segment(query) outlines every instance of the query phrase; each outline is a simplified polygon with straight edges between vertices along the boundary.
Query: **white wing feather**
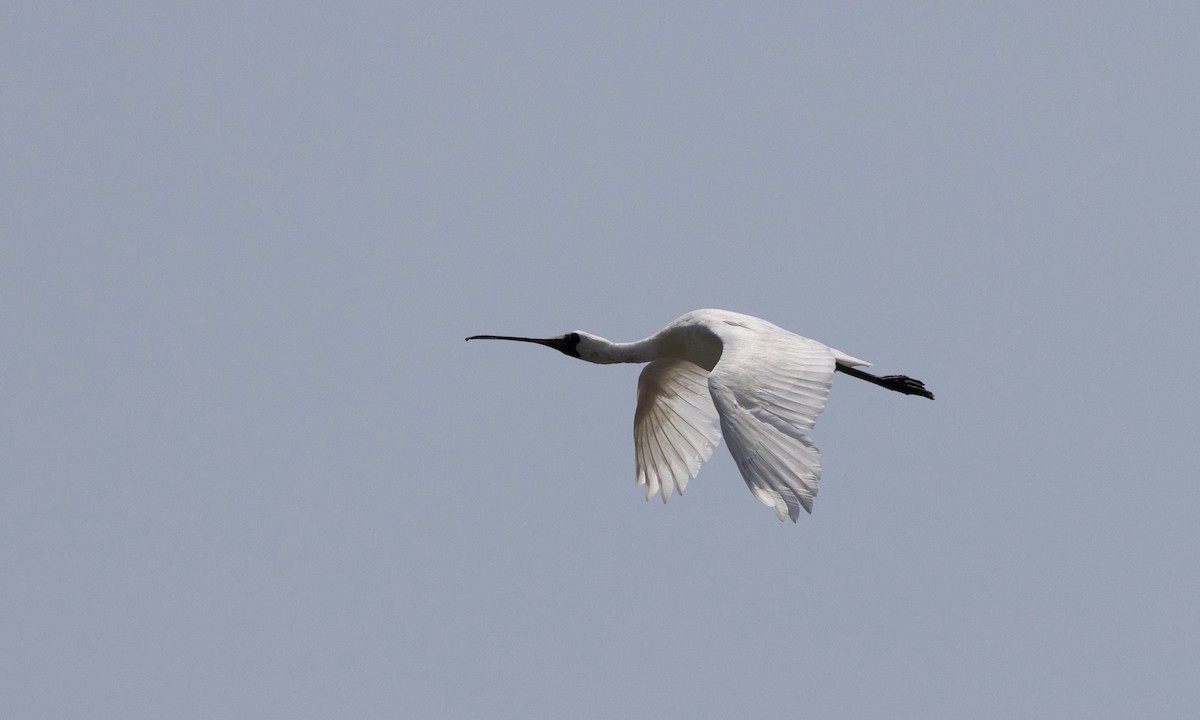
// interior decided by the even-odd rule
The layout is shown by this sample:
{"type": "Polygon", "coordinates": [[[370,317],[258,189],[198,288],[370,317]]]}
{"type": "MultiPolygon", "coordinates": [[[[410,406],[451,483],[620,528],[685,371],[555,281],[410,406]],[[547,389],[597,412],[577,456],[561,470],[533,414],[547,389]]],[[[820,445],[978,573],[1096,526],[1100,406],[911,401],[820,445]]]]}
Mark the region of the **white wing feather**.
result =
{"type": "Polygon", "coordinates": [[[638,485],[645,485],[647,500],[658,492],[665,503],[675,489],[682,494],[689,480],[695,477],[703,463],[709,459],[721,436],[717,412],[709,393],[708,372],[693,363],[677,359],[659,359],[648,364],[639,375],[637,406],[634,423],[634,442],[638,485]]]}
{"type": "Polygon", "coordinates": [[[720,332],[724,347],[719,361],[709,376],[708,383],[727,445],[743,477],[755,497],[774,510],[780,519],[798,520],[801,506],[810,513],[821,470],[819,450],[801,430],[811,429],[825,405],[834,372],[835,351],[819,343],[771,326],[771,332],[741,330],[733,326],[720,332]]]}

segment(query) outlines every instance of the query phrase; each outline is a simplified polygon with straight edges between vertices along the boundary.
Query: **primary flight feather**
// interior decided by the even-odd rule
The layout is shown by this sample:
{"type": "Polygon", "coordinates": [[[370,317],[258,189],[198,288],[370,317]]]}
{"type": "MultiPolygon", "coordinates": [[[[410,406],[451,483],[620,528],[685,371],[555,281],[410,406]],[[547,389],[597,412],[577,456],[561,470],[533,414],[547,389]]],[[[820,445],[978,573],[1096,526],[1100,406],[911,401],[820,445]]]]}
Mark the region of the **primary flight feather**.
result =
{"type": "Polygon", "coordinates": [[[699,310],[687,313],[645,340],[618,344],[580,330],[552,338],[481,335],[466,338],[507,340],[542,344],[591,363],[648,363],[639,376],[634,425],[636,483],[645,486],[647,499],[656,493],[666,502],[674,491],[682,492],[723,437],[752,494],[780,518],[797,521],[801,508],[811,513],[821,469],[819,450],[803,431],[811,429],[825,404],[835,370],[904,394],[934,398],[921,382],[903,375],[876,376],[859,369],[870,364],[755,317],[722,310],[699,310]]]}

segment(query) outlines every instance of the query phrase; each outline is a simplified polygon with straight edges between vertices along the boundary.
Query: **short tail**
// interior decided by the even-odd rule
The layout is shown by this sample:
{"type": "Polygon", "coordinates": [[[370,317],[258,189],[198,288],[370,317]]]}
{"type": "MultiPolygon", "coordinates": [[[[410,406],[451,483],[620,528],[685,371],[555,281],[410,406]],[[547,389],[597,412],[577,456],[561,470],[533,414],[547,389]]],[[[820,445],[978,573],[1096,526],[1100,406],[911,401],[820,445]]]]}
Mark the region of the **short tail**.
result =
{"type": "Polygon", "coordinates": [[[867,381],[890,390],[909,395],[916,395],[930,399],[934,399],[933,393],[929,391],[921,381],[902,375],[877,376],[848,365],[839,363],[835,366],[836,370],[857,378],[867,381]]]}

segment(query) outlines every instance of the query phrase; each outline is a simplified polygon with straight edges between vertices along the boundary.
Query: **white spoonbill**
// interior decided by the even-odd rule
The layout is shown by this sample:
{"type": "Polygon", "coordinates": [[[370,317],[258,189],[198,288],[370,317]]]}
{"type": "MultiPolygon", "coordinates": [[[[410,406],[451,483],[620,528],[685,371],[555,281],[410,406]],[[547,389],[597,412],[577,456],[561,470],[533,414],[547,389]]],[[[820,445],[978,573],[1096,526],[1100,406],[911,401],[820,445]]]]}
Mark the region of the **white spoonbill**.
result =
{"type": "Polygon", "coordinates": [[[548,339],[478,334],[467,338],[519,341],[545,345],[573,357],[595,363],[649,363],[639,375],[634,425],[636,484],[646,486],[646,499],[658,492],[665,503],[675,489],[682,493],[723,436],[748,488],[759,501],[773,509],[781,521],[788,517],[797,522],[801,506],[811,513],[821,468],[819,450],[803,431],[811,429],[825,404],[835,370],[894,391],[934,399],[922,382],[903,375],[876,376],[859,369],[870,364],[758,318],[722,310],[708,309],[689,312],[645,340],[618,344],[580,330],[548,339]]]}

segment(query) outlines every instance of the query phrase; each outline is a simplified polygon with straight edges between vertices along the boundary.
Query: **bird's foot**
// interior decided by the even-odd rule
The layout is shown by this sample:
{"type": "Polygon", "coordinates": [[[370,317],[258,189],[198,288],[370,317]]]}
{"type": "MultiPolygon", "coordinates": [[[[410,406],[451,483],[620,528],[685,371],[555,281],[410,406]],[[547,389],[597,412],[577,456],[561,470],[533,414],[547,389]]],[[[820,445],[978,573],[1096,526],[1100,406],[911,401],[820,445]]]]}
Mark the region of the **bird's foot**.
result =
{"type": "Polygon", "coordinates": [[[904,375],[889,375],[879,377],[886,388],[905,394],[922,396],[932,400],[934,396],[930,391],[925,388],[923,382],[904,375]]]}

